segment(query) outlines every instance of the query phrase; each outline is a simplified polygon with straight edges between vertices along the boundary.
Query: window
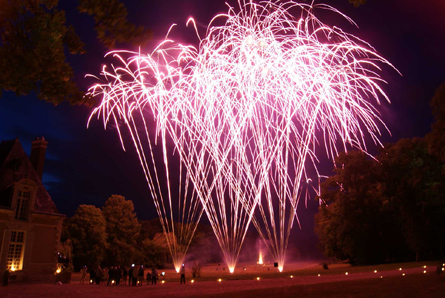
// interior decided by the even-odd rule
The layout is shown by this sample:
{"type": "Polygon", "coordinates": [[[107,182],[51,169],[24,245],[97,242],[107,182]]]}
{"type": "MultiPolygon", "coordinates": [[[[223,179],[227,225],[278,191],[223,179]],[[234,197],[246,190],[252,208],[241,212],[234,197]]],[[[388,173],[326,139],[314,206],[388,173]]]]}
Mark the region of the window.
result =
{"type": "Polygon", "coordinates": [[[31,196],[31,192],[29,191],[18,191],[17,204],[16,209],[16,213],[15,218],[17,219],[26,220],[28,219],[29,211],[29,207],[31,196]]]}
{"type": "Polygon", "coordinates": [[[7,259],[7,266],[8,270],[14,271],[18,270],[22,270],[23,264],[23,260],[25,240],[25,232],[21,231],[12,231],[10,241],[7,259]]]}

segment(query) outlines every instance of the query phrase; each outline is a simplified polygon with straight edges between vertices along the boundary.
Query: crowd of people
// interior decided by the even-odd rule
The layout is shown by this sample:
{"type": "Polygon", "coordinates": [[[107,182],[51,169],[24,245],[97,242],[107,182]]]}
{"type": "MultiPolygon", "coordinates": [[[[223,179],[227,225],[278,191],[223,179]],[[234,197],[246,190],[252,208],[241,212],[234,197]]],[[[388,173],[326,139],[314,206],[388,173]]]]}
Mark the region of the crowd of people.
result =
{"type": "Polygon", "coordinates": [[[151,270],[147,270],[146,276],[145,274],[145,270],[143,265],[139,266],[132,265],[131,267],[127,268],[128,267],[112,266],[109,268],[101,268],[100,266],[88,268],[85,265],[80,271],[81,275],[80,284],[97,284],[95,285],[105,284],[108,286],[128,285],[131,286],[142,286],[145,278],[147,284],[152,284],[156,285],[156,282],[160,277],[156,268],[152,266],[151,270]],[[89,275],[89,280],[86,280],[88,273],[89,275]]]}

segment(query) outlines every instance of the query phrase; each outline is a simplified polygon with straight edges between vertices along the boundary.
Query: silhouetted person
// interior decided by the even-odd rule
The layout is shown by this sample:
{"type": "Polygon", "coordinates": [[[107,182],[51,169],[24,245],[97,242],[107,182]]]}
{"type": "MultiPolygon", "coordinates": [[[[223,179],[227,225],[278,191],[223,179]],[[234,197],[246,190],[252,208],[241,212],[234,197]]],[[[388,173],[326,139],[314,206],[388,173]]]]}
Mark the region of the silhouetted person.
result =
{"type": "Polygon", "coordinates": [[[142,286],[143,285],[144,275],[144,270],[143,265],[141,265],[138,271],[138,285],[142,286]]]}
{"type": "Polygon", "coordinates": [[[98,266],[96,272],[96,284],[99,285],[100,285],[102,277],[103,277],[103,273],[101,268],[102,267],[98,266]]]}
{"type": "Polygon", "coordinates": [[[80,271],[81,275],[80,284],[82,284],[83,285],[85,280],[87,271],[87,267],[85,265],[80,271]]]}
{"type": "Polygon", "coordinates": [[[128,272],[129,280],[129,285],[135,286],[133,285],[135,285],[133,281],[134,267],[133,265],[132,265],[128,272]]]}
{"type": "Polygon", "coordinates": [[[181,277],[180,278],[180,284],[184,283],[185,285],[185,266],[183,263],[182,266],[180,270],[181,277]]]}
{"type": "Polygon", "coordinates": [[[8,286],[9,281],[10,273],[8,269],[5,269],[4,273],[3,274],[3,286],[8,286]]]}
{"type": "Polygon", "coordinates": [[[439,275],[443,273],[442,269],[444,268],[443,265],[445,261],[440,261],[442,262],[439,262],[436,268],[436,274],[439,275]]]}
{"type": "Polygon", "coordinates": [[[119,285],[120,283],[121,278],[122,280],[122,271],[119,265],[117,268],[116,266],[116,285],[119,285]]]}
{"type": "Polygon", "coordinates": [[[124,267],[122,273],[123,278],[122,278],[124,286],[125,285],[127,284],[127,280],[128,272],[126,267],[124,267]]]}
{"type": "Polygon", "coordinates": [[[155,267],[152,267],[151,280],[151,284],[155,284],[156,286],[156,282],[158,273],[155,267]]]}
{"type": "Polygon", "coordinates": [[[90,276],[90,283],[93,284],[94,284],[94,283],[96,279],[96,273],[94,268],[92,266],[89,272],[90,276]]]}
{"type": "Polygon", "coordinates": [[[152,280],[152,277],[150,271],[148,271],[146,275],[147,286],[148,285],[149,285],[152,280]]]}
{"type": "Polygon", "coordinates": [[[114,279],[115,281],[115,269],[111,266],[109,270],[108,271],[108,277],[107,286],[111,285],[109,284],[113,285],[112,282],[114,279]]]}

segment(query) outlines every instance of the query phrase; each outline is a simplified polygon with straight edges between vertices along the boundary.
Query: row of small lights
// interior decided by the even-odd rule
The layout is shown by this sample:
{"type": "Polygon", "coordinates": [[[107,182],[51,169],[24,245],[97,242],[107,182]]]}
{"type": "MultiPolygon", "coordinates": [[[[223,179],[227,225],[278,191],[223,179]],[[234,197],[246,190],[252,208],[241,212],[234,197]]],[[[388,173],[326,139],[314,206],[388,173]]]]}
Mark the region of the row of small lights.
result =
{"type": "MultiPolygon", "coordinates": [[[[443,264],[442,265],[442,271],[445,271],[445,263],[443,264]]],[[[345,272],[346,277],[348,275],[350,274],[347,272],[345,272]]],[[[425,269],[428,267],[425,265],[422,267],[425,269]]],[[[427,270],[424,270],[423,273],[426,274],[427,272],[427,270]]],[[[374,273],[376,273],[379,271],[375,270],[374,269],[374,273]]],[[[402,272],[402,276],[404,276],[407,274],[403,273],[402,272]]],[[[399,271],[402,271],[402,268],[399,268],[399,271]]],[[[320,275],[322,274],[318,274],[318,277],[322,276],[320,275]]],[[[383,278],[383,276],[380,276],[380,278],[383,278]]],[[[292,274],[290,277],[293,278],[292,274]]]]}
{"type": "MultiPolygon", "coordinates": [[[[443,264],[442,269],[442,271],[445,271],[445,264],[443,264]]],[[[220,283],[222,282],[222,279],[220,277],[217,281],[220,283]]],[[[290,275],[290,278],[292,279],[295,277],[292,275],[290,275]]],[[[193,284],[195,281],[192,279],[190,282],[193,284]]],[[[346,277],[348,275],[350,274],[347,272],[345,272],[346,277]]],[[[260,281],[260,277],[257,277],[256,280],[260,281]]],[[[166,282],[163,280],[160,282],[163,284],[166,282]]],[[[422,267],[425,269],[427,268],[427,266],[426,265],[422,267]]],[[[376,273],[379,271],[375,270],[374,269],[374,273],[376,273]]],[[[428,272],[425,270],[423,272],[424,274],[428,272]]],[[[399,271],[402,271],[402,268],[399,268],[399,271]]],[[[402,273],[402,276],[405,276],[405,273],[402,273]]],[[[113,285],[115,281],[113,279],[112,283],[113,285]]],[[[322,274],[318,274],[318,277],[322,276],[320,275],[322,274]]],[[[91,283],[94,281],[90,280],[90,284],[91,283]]],[[[380,276],[380,278],[383,278],[383,276],[380,276]]],[[[138,283],[139,285],[139,280],[138,283]]]]}
{"type": "MultiPolygon", "coordinates": [[[[445,271],[445,264],[443,264],[442,272],[443,271],[445,271]]],[[[217,281],[220,283],[222,282],[222,280],[220,277],[217,281]]],[[[292,279],[295,277],[292,275],[290,275],[290,278],[292,279]]],[[[260,281],[260,277],[257,277],[256,280],[260,281]]],[[[345,275],[349,275],[349,273],[347,272],[345,272],[345,275]]],[[[374,269],[374,273],[376,273],[379,271],[375,270],[374,269]]],[[[424,269],[426,269],[427,267],[428,266],[423,266],[424,269]]],[[[428,271],[424,270],[423,273],[428,273],[426,272],[428,271]]],[[[399,271],[402,271],[402,268],[399,268],[399,271]]],[[[402,276],[405,276],[405,273],[402,273],[402,276]]],[[[191,283],[194,283],[194,280],[191,280],[191,283]]],[[[318,277],[322,276],[320,275],[322,274],[318,274],[318,277]]],[[[383,276],[380,276],[380,278],[383,278],[383,276]]],[[[162,283],[164,282],[163,280],[162,283]]]]}

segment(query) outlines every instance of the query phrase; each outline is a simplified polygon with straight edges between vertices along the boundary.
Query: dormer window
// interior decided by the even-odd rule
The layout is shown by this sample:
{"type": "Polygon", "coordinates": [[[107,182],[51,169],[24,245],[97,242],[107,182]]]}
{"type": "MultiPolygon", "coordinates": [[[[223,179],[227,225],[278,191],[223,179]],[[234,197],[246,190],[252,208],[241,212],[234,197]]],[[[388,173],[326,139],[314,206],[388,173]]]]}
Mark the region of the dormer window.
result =
{"type": "Polygon", "coordinates": [[[12,206],[14,210],[15,214],[15,219],[20,220],[29,220],[29,218],[33,208],[32,207],[35,201],[35,197],[37,189],[37,185],[34,181],[27,179],[23,179],[16,183],[15,182],[14,193],[14,202],[12,206]]]}
{"type": "Polygon", "coordinates": [[[17,219],[24,220],[28,220],[29,213],[29,209],[31,197],[31,192],[29,191],[23,191],[19,190],[18,192],[16,209],[16,213],[15,218],[17,219]]]}

